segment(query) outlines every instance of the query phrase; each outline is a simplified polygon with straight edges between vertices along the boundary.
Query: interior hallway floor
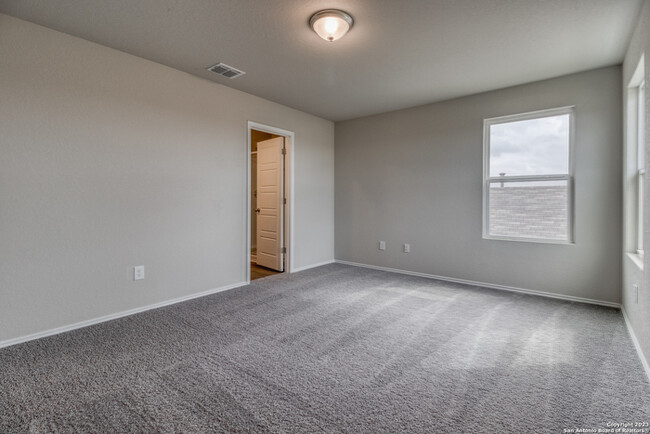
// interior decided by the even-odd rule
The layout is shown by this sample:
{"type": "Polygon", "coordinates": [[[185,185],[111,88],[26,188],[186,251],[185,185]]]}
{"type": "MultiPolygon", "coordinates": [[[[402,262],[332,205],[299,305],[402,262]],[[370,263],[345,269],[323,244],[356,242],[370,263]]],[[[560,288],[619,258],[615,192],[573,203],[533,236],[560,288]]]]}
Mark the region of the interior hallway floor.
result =
{"type": "Polygon", "coordinates": [[[253,262],[249,265],[251,266],[251,270],[250,275],[251,281],[254,280],[282,273],[265,267],[260,266],[253,262]]]}

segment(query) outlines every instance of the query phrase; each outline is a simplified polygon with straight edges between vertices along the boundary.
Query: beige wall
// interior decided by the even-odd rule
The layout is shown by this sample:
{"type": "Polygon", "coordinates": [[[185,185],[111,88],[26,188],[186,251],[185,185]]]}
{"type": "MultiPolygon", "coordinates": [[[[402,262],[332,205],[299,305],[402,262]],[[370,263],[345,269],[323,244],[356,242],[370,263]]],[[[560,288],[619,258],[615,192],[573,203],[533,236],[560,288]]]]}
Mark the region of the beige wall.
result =
{"type": "MultiPolygon", "coordinates": [[[[650,255],[646,254],[643,270],[627,255],[627,251],[633,249],[633,241],[628,238],[628,242],[623,254],[623,271],[622,304],[647,361],[650,360],[650,290],[648,267],[650,267],[650,255]],[[639,295],[637,304],[633,284],[639,285],[639,295]]],[[[650,2],[645,2],[623,64],[623,71],[622,86],[625,98],[625,106],[627,102],[627,87],[640,60],[641,55],[645,52],[645,77],[646,83],[650,83],[650,66],[648,62],[650,53],[650,2]]],[[[646,195],[644,215],[645,219],[645,226],[644,245],[647,252],[650,248],[650,222],[648,218],[650,211],[650,202],[647,198],[650,192],[649,177],[646,175],[646,195]]],[[[636,195],[635,184],[635,167],[627,167],[623,177],[626,196],[636,195]]],[[[647,100],[650,95],[646,86],[646,120],[645,124],[646,152],[645,162],[646,166],[646,173],[649,173],[650,156],[648,152],[648,141],[650,137],[650,111],[647,100]]],[[[626,228],[636,223],[636,209],[629,207],[626,211],[626,228]]]]}
{"type": "Polygon", "coordinates": [[[245,281],[248,120],[295,132],[294,161],[294,267],[301,268],[333,259],[334,220],[333,203],[334,123],[102,46],[0,14],[0,244],[0,342],[245,281]],[[146,266],[146,280],[132,281],[132,266],[146,266]]]}
{"type": "Polygon", "coordinates": [[[337,123],[335,176],[336,184],[336,259],[441,276],[615,303],[620,302],[621,268],[621,118],[621,67],[610,67],[559,78],[404,110],[337,123]],[[576,105],[575,174],[575,245],[564,245],[490,240],[482,239],[483,119],[569,105],[576,105]],[[387,251],[377,249],[378,240],[387,241],[387,251]],[[411,253],[402,253],[402,243],[411,243],[411,253]]]}

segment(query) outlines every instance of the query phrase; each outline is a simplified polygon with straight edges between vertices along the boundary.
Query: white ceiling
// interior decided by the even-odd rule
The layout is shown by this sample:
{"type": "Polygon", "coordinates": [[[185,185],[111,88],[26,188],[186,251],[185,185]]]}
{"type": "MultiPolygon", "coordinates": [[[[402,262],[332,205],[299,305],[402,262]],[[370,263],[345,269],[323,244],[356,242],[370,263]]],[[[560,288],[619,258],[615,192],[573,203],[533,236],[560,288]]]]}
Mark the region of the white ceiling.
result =
{"type": "Polygon", "coordinates": [[[175,68],[285,105],[336,121],[419,105],[620,63],[641,7],[641,0],[204,0],[0,0],[0,12],[30,21],[175,68]],[[323,42],[307,25],[310,15],[323,8],[341,8],[352,15],[356,22],[349,34],[334,43],[323,42]],[[247,73],[242,77],[232,80],[207,72],[205,68],[221,61],[247,73]]]}

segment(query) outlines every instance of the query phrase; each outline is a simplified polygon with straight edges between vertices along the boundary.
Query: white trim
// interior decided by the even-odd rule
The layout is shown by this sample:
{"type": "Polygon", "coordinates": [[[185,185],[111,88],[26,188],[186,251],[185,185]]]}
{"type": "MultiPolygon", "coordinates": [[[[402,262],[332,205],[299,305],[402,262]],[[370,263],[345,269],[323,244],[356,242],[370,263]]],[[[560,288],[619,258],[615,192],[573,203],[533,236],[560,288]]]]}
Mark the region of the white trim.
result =
{"type": "Polygon", "coordinates": [[[636,252],[642,258],[644,254],[644,209],[645,175],[645,169],[640,169],[637,173],[637,225],[636,229],[637,233],[636,252]]]}
{"type": "Polygon", "coordinates": [[[623,229],[622,233],[624,238],[623,253],[628,255],[639,269],[643,271],[643,235],[641,229],[643,225],[643,209],[639,206],[641,201],[640,180],[639,174],[646,166],[641,166],[639,157],[643,155],[643,147],[640,141],[645,120],[643,116],[640,116],[640,111],[645,109],[640,93],[640,86],[645,82],[645,56],[642,52],[633,75],[628,84],[625,95],[624,126],[624,160],[623,183],[623,229]]]}
{"type": "Polygon", "coordinates": [[[584,303],[598,305],[615,308],[621,308],[620,304],[616,303],[586,298],[534,290],[481,282],[417,272],[392,268],[352,262],[339,260],[336,260],[336,263],[397,273],[416,276],[445,281],[506,291],[529,294],[544,297],[584,303]]]}
{"type": "Polygon", "coordinates": [[[625,322],[627,330],[633,343],[649,381],[650,381],[650,366],[643,352],[627,315],[625,308],[621,306],[621,309],[625,322]]]}
{"type": "Polygon", "coordinates": [[[482,238],[488,240],[496,240],[530,242],[552,244],[574,244],[574,188],[573,184],[574,176],[575,146],[575,119],[576,113],[575,106],[567,106],[521,113],[483,119],[483,161],[482,238]],[[537,175],[490,177],[490,126],[500,124],[549,117],[569,114],[569,138],[568,161],[568,174],[537,175]],[[518,182],[547,181],[562,180],[567,182],[567,238],[560,240],[511,236],[490,235],[489,230],[489,200],[490,184],[498,182],[518,182]]]}
{"type": "Polygon", "coordinates": [[[645,53],[642,53],[638,61],[637,66],[628,84],[628,88],[632,88],[639,87],[645,80],[645,53]]]}
{"type": "Polygon", "coordinates": [[[535,175],[515,176],[493,177],[488,178],[487,181],[491,183],[526,182],[557,181],[555,180],[566,181],[570,181],[570,175],[566,174],[551,174],[549,175],[535,175]]]}
{"type": "Polygon", "coordinates": [[[537,118],[548,117],[565,114],[569,114],[570,112],[575,110],[576,105],[567,105],[569,106],[555,107],[557,108],[544,109],[515,114],[486,118],[485,121],[489,121],[492,124],[507,123],[515,121],[537,119],[537,118]]]}
{"type": "Polygon", "coordinates": [[[572,246],[576,243],[566,240],[557,240],[542,238],[528,238],[524,237],[504,236],[490,236],[486,235],[482,238],[486,240],[497,241],[509,241],[530,243],[551,244],[556,244],[561,245],[572,246]]]}
{"type": "Polygon", "coordinates": [[[308,265],[297,268],[295,268],[291,271],[294,273],[322,266],[330,264],[337,262],[339,262],[333,259],[329,260],[318,263],[308,265]]]}
{"type": "Polygon", "coordinates": [[[644,266],[642,256],[635,252],[626,252],[627,257],[642,271],[643,271],[644,266]]]}
{"type": "Polygon", "coordinates": [[[94,325],[132,315],[150,310],[175,304],[225,291],[241,287],[247,285],[245,281],[221,287],[152,304],[145,306],[103,316],[40,332],[24,336],[3,341],[0,341],[0,348],[11,346],[37,339],[59,334],[94,325]]]}
{"type": "Polygon", "coordinates": [[[246,154],[247,168],[246,179],[247,177],[245,195],[247,198],[245,205],[246,225],[244,238],[246,243],[246,247],[244,251],[245,280],[248,285],[251,282],[250,275],[251,239],[251,211],[250,207],[251,201],[251,131],[253,129],[260,131],[285,137],[285,147],[286,151],[284,173],[285,196],[287,200],[284,217],[286,230],[285,234],[286,250],[286,267],[285,272],[290,273],[294,272],[293,267],[294,235],[294,162],[295,160],[294,155],[295,133],[287,130],[251,121],[247,121],[247,149],[246,154]]]}

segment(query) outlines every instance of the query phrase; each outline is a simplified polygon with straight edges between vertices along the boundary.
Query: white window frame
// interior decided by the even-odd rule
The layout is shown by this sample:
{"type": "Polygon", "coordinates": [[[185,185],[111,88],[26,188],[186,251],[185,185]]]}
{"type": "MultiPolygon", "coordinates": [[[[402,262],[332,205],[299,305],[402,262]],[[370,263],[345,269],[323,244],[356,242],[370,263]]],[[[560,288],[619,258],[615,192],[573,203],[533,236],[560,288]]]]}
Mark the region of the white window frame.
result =
{"type": "Polygon", "coordinates": [[[624,220],[624,252],[639,269],[643,270],[644,242],[643,236],[644,226],[645,166],[645,127],[646,123],[645,78],[645,54],[641,54],[636,67],[627,85],[627,97],[625,111],[625,153],[624,176],[624,200],[623,204],[624,220]]]}
{"type": "Polygon", "coordinates": [[[574,244],[573,195],[574,147],[575,125],[575,105],[556,108],[484,119],[483,186],[483,239],[556,244],[574,244]],[[569,114],[569,137],[568,174],[558,174],[522,176],[497,176],[490,177],[490,127],[493,125],[569,114]],[[554,239],[493,235],[489,234],[489,193],[490,185],[494,183],[537,182],[540,181],[566,181],[567,187],[567,238],[562,240],[554,239]]]}
{"type": "Polygon", "coordinates": [[[644,195],[645,169],[639,169],[637,173],[637,189],[638,193],[637,204],[637,238],[636,253],[642,258],[644,255],[643,235],[644,229],[643,215],[644,201],[644,195]]]}
{"type": "Polygon", "coordinates": [[[637,171],[636,175],[637,183],[637,202],[636,243],[636,252],[642,259],[644,254],[643,236],[644,228],[644,211],[643,213],[644,203],[645,161],[644,154],[645,132],[645,79],[637,87],[636,135],[636,167],[637,171]]]}

